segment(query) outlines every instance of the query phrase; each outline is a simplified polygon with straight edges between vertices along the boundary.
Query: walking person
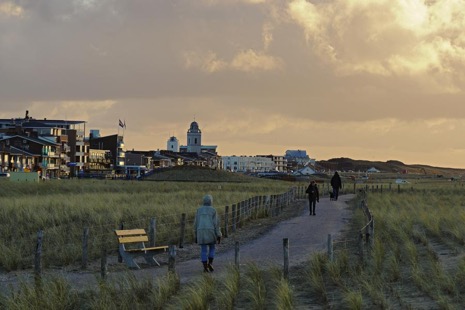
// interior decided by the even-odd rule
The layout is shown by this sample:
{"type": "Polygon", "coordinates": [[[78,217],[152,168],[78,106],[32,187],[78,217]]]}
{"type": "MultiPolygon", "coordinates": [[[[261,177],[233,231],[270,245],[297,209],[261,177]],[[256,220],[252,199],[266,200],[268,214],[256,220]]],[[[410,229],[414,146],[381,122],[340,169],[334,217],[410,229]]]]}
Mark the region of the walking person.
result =
{"type": "Polygon", "coordinates": [[[342,189],[342,182],[340,177],[337,171],[336,171],[331,179],[331,184],[333,191],[334,200],[336,200],[338,199],[339,189],[342,189]]]}
{"type": "Polygon", "coordinates": [[[309,207],[309,215],[316,215],[315,211],[316,203],[319,202],[319,192],[318,187],[315,181],[313,179],[308,186],[306,190],[307,195],[308,193],[309,207]]]}
{"type": "Polygon", "coordinates": [[[200,245],[200,257],[204,268],[204,272],[213,272],[214,270],[212,265],[215,255],[215,243],[220,243],[222,235],[218,222],[218,218],[216,210],[212,205],[213,203],[213,199],[211,195],[205,195],[203,199],[203,205],[197,209],[194,224],[195,242],[200,245]]]}

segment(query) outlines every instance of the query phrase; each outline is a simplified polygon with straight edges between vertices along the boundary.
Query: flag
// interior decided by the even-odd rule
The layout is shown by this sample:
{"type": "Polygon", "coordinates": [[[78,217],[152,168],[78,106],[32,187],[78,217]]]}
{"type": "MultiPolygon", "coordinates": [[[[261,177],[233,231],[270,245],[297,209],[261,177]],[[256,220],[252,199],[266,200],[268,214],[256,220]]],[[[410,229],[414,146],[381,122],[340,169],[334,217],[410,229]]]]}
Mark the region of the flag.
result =
{"type": "Polygon", "coordinates": [[[120,119],[119,122],[119,126],[122,128],[124,128],[125,125],[124,124],[120,119]]]}
{"type": "Polygon", "coordinates": [[[125,119],[123,123],[124,129],[126,129],[126,126],[125,119]]]}

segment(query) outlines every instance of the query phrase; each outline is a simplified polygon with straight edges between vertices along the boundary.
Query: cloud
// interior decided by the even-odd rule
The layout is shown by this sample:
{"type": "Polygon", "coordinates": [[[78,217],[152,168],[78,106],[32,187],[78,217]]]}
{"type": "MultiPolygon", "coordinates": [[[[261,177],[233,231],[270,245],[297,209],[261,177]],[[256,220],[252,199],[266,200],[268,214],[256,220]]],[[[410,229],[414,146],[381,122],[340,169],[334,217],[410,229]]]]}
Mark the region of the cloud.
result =
{"type": "Polygon", "coordinates": [[[266,50],[268,49],[273,40],[273,35],[272,31],[273,29],[273,25],[270,23],[264,23],[262,29],[262,36],[264,48],[266,50]]]}
{"type": "Polygon", "coordinates": [[[212,73],[227,70],[233,71],[250,72],[269,71],[273,71],[281,68],[283,64],[281,60],[277,58],[262,52],[259,52],[249,49],[237,53],[229,62],[225,60],[219,59],[217,54],[211,51],[204,54],[192,51],[184,53],[185,68],[199,68],[205,72],[212,73]]]}
{"type": "Polygon", "coordinates": [[[3,15],[7,16],[16,17],[21,17],[24,15],[24,11],[22,7],[10,1],[8,1],[6,2],[0,3],[0,17],[3,15]]]}
{"type": "Polygon", "coordinates": [[[465,26],[465,2],[442,0],[431,2],[416,0],[407,1],[399,0],[376,0],[372,1],[342,0],[327,1],[315,4],[305,0],[294,0],[289,3],[287,11],[292,20],[303,29],[308,43],[318,57],[331,66],[336,74],[345,76],[363,73],[388,77],[407,76],[415,79],[426,89],[433,92],[456,92],[464,90],[465,68],[465,34],[462,30],[465,26]]]}
{"type": "Polygon", "coordinates": [[[224,61],[219,59],[215,52],[209,51],[202,55],[200,52],[189,51],[184,53],[184,59],[186,68],[199,68],[203,71],[210,73],[215,73],[213,72],[221,71],[229,65],[224,61]]]}
{"type": "Polygon", "coordinates": [[[38,119],[42,118],[55,119],[69,119],[89,121],[93,119],[97,119],[103,115],[105,115],[115,107],[116,102],[112,100],[106,100],[102,101],[72,101],[50,102],[32,102],[27,108],[31,117],[38,119]]]}
{"type": "Polygon", "coordinates": [[[275,57],[259,52],[249,49],[250,50],[243,51],[237,54],[232,61],[230,65],[233,68],[239,71],[251,72],[258,71],[272,71],[281,68],[282,65],[280,60],[275,57]]]}
{"type": "Polygon", "coordinates": [[[251,5],[259,4],[263,4],[270,1],[271,0],[202,0],[203,3],[207,5],[234,5],[238,3],[253,4],[251,5]]]}

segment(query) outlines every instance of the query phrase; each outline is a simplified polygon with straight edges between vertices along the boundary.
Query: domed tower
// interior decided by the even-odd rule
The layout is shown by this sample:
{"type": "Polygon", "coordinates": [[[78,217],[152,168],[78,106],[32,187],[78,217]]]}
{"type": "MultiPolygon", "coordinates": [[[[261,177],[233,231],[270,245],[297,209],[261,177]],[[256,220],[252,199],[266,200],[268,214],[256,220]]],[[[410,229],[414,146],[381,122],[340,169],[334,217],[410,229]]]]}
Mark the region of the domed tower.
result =
{"type": "Polygon", "coordinates": [[[191,124],[189,129],[187,133],[187,151],[190,152],[194,152],[200,154],[201,152],[201,130],[200,130],[197,122],[193,121],[191,124]]]}
{"type": "Polygon", "coordinates": [[[177,138],[173,136],[169,138],[167,142],[167,150],[170,151],[175,152],[179,152],[179,142],[177,138]]]}

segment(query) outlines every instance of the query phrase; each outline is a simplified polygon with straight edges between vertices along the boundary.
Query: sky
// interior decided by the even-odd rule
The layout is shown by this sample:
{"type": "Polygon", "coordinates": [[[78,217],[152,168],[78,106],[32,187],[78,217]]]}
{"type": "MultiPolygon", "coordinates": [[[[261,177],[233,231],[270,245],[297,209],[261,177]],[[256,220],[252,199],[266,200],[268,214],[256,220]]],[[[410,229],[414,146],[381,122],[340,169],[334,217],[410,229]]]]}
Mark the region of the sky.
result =
{"type": "Polygon", "coordinates": [[[319,160],[341,157],[378,161],[399,160],[407,164],[423,164],[444,167],[465,168],[465,30],[465,0],[92,0],[0,0],[0,118],[24,117],[26,109],[33,118],[86,120],[86,130],[99,129],[102,135],[123,134],[118,125],[120,119],[126,123],[124,134],[126,150],[165,150],[169,136],[176,136],[182,145],[186,145],[186,134],[192,121],[197,121],[202,132],[202,144],[218,146],[217,152],[222,156],[267,154],[284,155],[286,150],[306,150],[309,157],[319,160]]]}

